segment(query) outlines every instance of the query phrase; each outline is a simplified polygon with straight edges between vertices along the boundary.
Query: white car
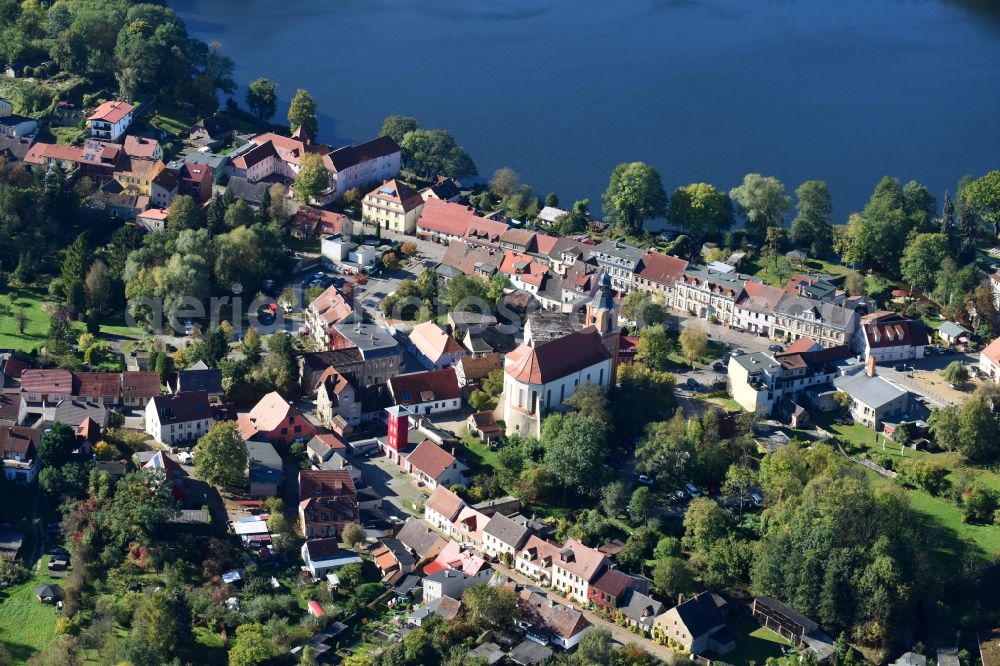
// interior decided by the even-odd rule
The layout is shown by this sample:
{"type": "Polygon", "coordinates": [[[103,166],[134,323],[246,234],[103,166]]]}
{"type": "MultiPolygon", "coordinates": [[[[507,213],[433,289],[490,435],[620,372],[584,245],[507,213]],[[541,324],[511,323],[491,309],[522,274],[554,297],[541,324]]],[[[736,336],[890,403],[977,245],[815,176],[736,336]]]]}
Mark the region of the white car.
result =
{"type": "Polygon", "coordinates": [[[645,485],[652,485],[653,481],[649,476],[640,474],[638,477],[638,483],[645,485]]]}
{"type": "Polygon", "coordinates": [[[187,451],[183,451],[177,454],[178,460],[183,464],[187,464],[189,465],[193,463],[193,454],[187,451]]]}

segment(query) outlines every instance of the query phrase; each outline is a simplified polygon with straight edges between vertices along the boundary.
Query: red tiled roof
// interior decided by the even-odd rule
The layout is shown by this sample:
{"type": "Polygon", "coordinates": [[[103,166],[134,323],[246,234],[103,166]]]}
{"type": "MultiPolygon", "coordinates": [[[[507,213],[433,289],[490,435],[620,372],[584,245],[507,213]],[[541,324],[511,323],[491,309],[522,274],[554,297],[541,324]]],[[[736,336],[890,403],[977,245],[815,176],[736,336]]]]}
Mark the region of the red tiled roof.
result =
{"type": "Polygon", "coordinates": [[[307,206],[300,206],[291,222],[293,228],[308,230],[317,235],[332,235],[344,233],[345,225],[351,224],[349,219],[344,214],[314,208],[307,206]]]}
{"type": "Polygon", "coordinates": [[[408,463],[414,468],[423,473],[431,479],[437,479],[450,467],[456,462],[456,458],[433,442],[425,438],[407,458],[408,463]]]}
{"type": "Polygon", "coordinates": [[[536,286],[540,286],[542,281],[548,273],[548,269],[542,264],[536,261],[529,255],[507,249],[500,267],[500,272],[514,276],[526,283],[536,286]]]}
{"type": "Polygon", "coordinates": [[[506,223],[497,221],[487,218],[478,218],[470,223],[465,234],[465,238],[473,242],[484,243],[493,245],[497,245],[501,236],[510,228],[506,223]]]}
{"type": "Polygon", "coordinates": [[[389,378],[388,382],[391,395],[397,405],[410,406],[432,401],[453,400],[459,398],[461,394],[454,368],[446,368],[442,370],[411,373],[389,378]]]}
{"type": "Polygon", "coordinates": [[[123,398],[150,398],[161,393],[161,380],[159,372],[147,371],[128,371],[121,374],[123,398]]]}
{"type": "Polygon", "coordinates": [[[36,143],[29,150],[24,160],[28,164],[44,164],[47,159],[79,163],[83,161],[84,156],[84,152],[83,148],[58,144],[36,143]]]}
{"type": "Polygon", "coordinates": [[[642,267],[639,273],[640,277],[658,284],[669,286],[680,277],[688,265],[688,261],[672,256],[650,250],[641,257],[642,267]]]}
{"type": "Polygon", "coordinates": [[[443,486],[439,486],[434,489],[429,498],[425,503],[425,507],[437,512],[449,520],[457,514],[464,505],[463,500],[456,494],[443,486]]]}
{"type": "Polygon", "coordinates": [[[244,440],[250,439],[260,432],[269,433],[288,422],[289,417],[295,417],[305,424],[306,420],[297,409],[290,404],[275,390],[260,399],[248,414],[241,414],[238,420],[238,425],[240,433],[244,440]]]}
{"type": "Polygon", "coordinates": [[[538,253],[548,255],[554,248],[558,240],[558,237],[541,233],[537,233],[535,237],[535,245],[538,253]]]}
{"type": "Polygon", "coordinates": [[[124,148],[125,153],[131,157],[143,159],[153,159],[159,144],[157,140],[133,135],[129,135],[125,137],[124,148]]]}
{"type": "Polygon", "coordinates": [[[0,426],[0,457],[7,452],[14,453],[24,456],[28,455],[32,450],[36,450],[42,434],[41,430],[33,428],[20,427],[16,426],[0,426]]]}
{"type": "Polygon", "coordinates": [[[424,204],[423,197],[416,191],[397,179],[390,179],[367,194],[367,197],[375,197],[377,200],[395,203],[401,205],[404,212],[408,212],[424,204]]]}
{"type": "Polygon", "coordinates": [[[23,361],[15,357],[11,356],[3,363],[3,375],[15,379],[20,379],[22,372],[29,366],[23,361]]]}
{"type": "Polygon", "coordinates": [[[114,124],[120,121],[133,111],[136,108],[127,102],[119,101],[106,101],[98,107],[87,120],[94,121],[102,121],[114,124]]]}
{"type": "Polygon", "coordinates": [[[74,396],[117,398],[120,391],[121,375],[117,373],[103,372],[75,372],[74,377],[74,396]]]}
{"type": "Polygon", "coordinates": [[[982,355],[989,359],[991,361],[996,364],[1000,364],[1000,338],[997,338],[981,351],[982,355]]]}
{"type": "Polygon", "coordinates": [[[346,321],[353,313],[352,308],[345,296],[339,291],[335,285],[332,285],[310,303],[309,308],[315,311],[321,320],[328,326],[346,321]]]}
{"type": "Polygon", "coordinates": [[[592,326],[534,347],[522,345],[508,355],[505,372],[516,380],[527,384],[544,384],[609,359],[610,355],[600,336],[592,326]]]}
{"type": "Polygon", "coordinates": [[[864,318],[861,328],[870,348],[881,348],[906,345],[913,346],[925,346],[929,343],[925,325],[922,321],[907,319],[894,313],[875,313],[864,318]]]}
{"type": "Polygon", "coordinates": [[[349,470],[304,471],[299,471],[299,494],[302,501],[318,497],[343,496],[356,498],[356,490],[349,470]]]}
{"type": "Polygon", "coordinates": [[[0,393],[0,420],[4,420],[14,422],[18,421],[21,403],[21,395],[16,391],[4,391],[0,393]]]}
{"type": "Polygon", "coordinates": [[[73,386],[73,376],[70,371],[58,369],[26,369],[21,376],[21,387],[22,393],[59,393],[72,394],[73,386]]]}
{"type": "Polygon", "coordinates": [[[101,428],[99,424],[90,417],[86,417],[76,428],[76,436],[81,439],[94,443],[98,441],[101,435],[101,428]]]}
{"type": "Polygon", "coordinates": [[[482,219],[474,213],[474,209],[460,204],[447,202],[437,199],[429,199],[425,204],[417,225],[419,230],[432,231],[442,234],[460,237],[465,236],[471,224],[482,219]]]}
{"type": "Polygon", "coordinates": [[[553,561],[558,557],[560,549],[558,545],[549,542],[536,535],[531,535],[525,545],[518,553],[518,557],[534,564],[539,564],[547,558],[553,561]],[[528,557],[524,558],[524,553],[528,553],[528,557]]]}
{"type": "Polygon", "coordinates": [[[577,540],[569,539],[564,544],[554,562],[560,567],[588,581],[592,581],[602,570],[607,561],[605,555],[594,549],[587,547],[577,540]]]}
{"type": "Polygon", "coordinates": [[[464,348],[450,336],[433,321],[427,321],[414,327],[409,337],[410,342],[424,355],[435,362],[447,353],[463,352],[464,348]]]}

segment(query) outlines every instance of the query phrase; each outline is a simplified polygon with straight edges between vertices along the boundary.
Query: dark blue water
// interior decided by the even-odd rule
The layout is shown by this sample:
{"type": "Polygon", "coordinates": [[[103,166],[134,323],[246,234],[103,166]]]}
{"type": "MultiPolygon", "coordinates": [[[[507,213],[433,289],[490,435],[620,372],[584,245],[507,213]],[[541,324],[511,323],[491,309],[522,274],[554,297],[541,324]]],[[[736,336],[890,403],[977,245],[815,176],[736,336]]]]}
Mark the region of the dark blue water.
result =
{"type": "Polygon", "coordinates": [[[319,101],[321,139],[336,144],[373,137],[386,114],[415,115],[425,127],[450,129],[487,178],[497,166],[511,166],[541,194],[555,190],[564,203],[590,196],[596,210],[610,171],[620,161],[643,160],[657,166],[667,188],[702,180],[729,189],[751,170],[779,177],[790,191],[806,178],[828,180],[839,220],[863,206],[877,180],[886,173],[927,183],[939,197],[966,172],[978,175],[1000,164],[1000,2],[944,0],[283,0],[171,0],[194,36],[219,42],[237,64],[236,77],[242,87],[261,74],[279,83],[282,100],[276,118],[283,119],[295,87],[306,87],[319,101]]]}

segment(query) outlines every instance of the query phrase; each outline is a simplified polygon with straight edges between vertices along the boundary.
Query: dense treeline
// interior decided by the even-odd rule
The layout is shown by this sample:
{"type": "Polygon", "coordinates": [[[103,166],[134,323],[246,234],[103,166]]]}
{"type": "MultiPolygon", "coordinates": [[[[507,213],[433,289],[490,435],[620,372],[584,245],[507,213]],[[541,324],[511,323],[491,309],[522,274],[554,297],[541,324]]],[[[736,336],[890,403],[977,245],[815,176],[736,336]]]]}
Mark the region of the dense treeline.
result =
{"type": "MultiPolygon", "coordinates": [[[[117,92],[122,99],[133,100],[140,96],[157,94],[170,103],[190,103],[203,113],[217,108],[217,92],[233,93],[235,86],[231,76],[234,63],[219,52],[218,45],[208,45],[189,36],[183,23],[165,3],[141,3],[130,0],[58,0],[54,2],[3,0],[0,4],[0,58],[14,68],[17,75],[51,76],[53,67],[66,74],[82,77],[91,91],[117,92]]],[[[49,106],[44,87],[18,87],[23,99],[15,100],[24,112],[40,112],[49,106]]]]}

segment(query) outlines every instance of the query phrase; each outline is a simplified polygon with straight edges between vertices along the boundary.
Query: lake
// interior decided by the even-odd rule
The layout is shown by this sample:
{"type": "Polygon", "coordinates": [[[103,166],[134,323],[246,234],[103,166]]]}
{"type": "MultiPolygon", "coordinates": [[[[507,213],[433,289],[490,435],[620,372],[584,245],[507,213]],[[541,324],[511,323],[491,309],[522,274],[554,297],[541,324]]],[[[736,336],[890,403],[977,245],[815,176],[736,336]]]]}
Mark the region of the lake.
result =
{"type": "Polygon", "coordinates": [[[510,166],[541,195],[556,190],[563,204],[588,196],[596,212],[611,169],[619,162],[641,160],[657,166],[668,192],[685,183],[705,181],[729,190],[749,171],[778,176],[790,192],[802,181],[815,178],[829,181],[838,221],[863,206],[876,182],[886,173],[927,183],[939,199],[966,173],[979,175],[1000,165],[1000,3],[973,0],[411,0],[171,0],[194,36],[219,42],[236,63],[236,78],[241,87],[260,75],[278,82],[281,100],[275,119],[284,121],[288,101],[298,86],[310,90],[320,106],[320,139],[335,146],[375,136],[386,114],[415,115],[424,127],[449,129],[469,152],[485,179],[499,166],[510,166]]]}

